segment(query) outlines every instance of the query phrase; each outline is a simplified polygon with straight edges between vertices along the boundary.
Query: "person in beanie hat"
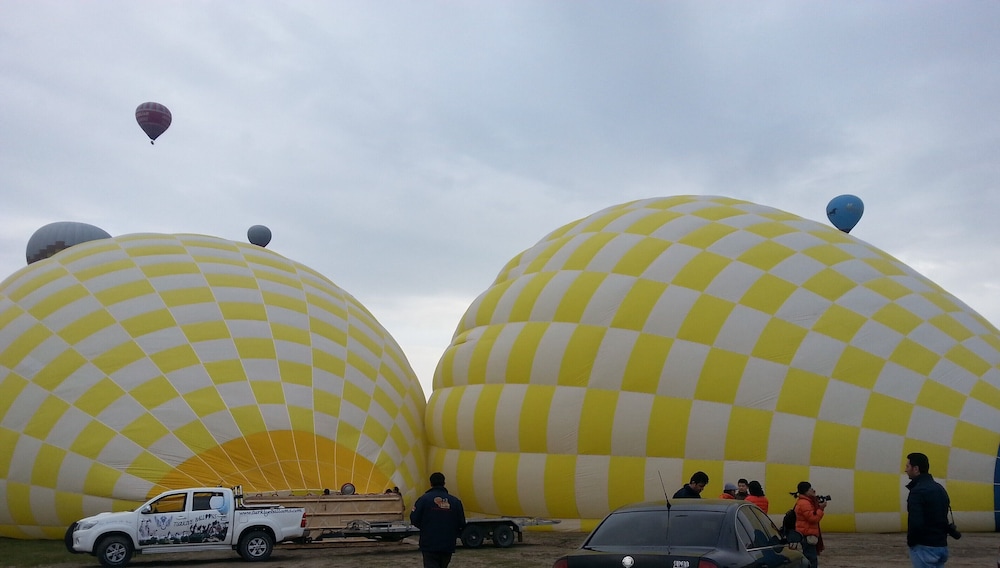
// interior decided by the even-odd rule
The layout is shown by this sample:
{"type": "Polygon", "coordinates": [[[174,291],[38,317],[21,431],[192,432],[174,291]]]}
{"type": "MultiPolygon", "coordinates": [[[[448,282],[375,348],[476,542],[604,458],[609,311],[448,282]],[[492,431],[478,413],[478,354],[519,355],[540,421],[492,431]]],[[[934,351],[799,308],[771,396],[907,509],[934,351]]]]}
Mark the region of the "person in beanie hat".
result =
{"type": "Polygon", "coordinates": [[[414,503],[410,515],[410,522],[420,530],[419,547],[422,554],[424,568],[447,568],[456,547],[456,540],[460,535],[466,524],[463,504],[460,499],[450,494],[445,487],[445,476],[438,471],[430,475],[430,488],[414,503]]]}
{"type": "Polygon", "coordinates": [[[810,563],[810,568],[818,568],[818,556],[824,549],[820,523],[823,517],[827,502],[821,501],[817,498],[815,490],[807,480],[798,483],[796,492],[790,494],[797,499],[794,508],[796,516],[795,530],[803,536],[802,547],[802,553],[810,563]]]}

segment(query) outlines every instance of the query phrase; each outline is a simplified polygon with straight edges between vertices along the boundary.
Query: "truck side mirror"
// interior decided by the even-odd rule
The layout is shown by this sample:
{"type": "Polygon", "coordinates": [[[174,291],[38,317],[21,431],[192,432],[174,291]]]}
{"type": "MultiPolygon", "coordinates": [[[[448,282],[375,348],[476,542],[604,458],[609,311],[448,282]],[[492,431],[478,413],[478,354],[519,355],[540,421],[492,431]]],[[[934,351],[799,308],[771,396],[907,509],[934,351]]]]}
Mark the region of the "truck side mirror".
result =
{"type": "Polygon", "coordinates": [[[142,507],[139,512],[142,514],[147,514],[151,513],[151,506],[147,504],[142,507]]]}

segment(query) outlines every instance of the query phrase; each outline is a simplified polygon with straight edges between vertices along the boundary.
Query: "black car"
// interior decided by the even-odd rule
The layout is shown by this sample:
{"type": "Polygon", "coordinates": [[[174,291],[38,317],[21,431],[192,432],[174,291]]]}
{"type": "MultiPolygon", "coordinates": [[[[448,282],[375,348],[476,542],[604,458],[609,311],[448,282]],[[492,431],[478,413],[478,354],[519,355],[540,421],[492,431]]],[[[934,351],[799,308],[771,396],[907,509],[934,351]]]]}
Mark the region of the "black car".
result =
{"type": "Polygon", "coordinates": [[[594,530],[579,549],[558,559],[552,568],[640,568],[651,567],[686,568],[726,568],[768,566],[784,566],[794,568],[807,568],[808,563],[799,550],[793,549],[765,513],[753,504],[740,500],[716,499],[676,499],[669,502],[648,502],[621,507],[608,515],[594,530]]]}

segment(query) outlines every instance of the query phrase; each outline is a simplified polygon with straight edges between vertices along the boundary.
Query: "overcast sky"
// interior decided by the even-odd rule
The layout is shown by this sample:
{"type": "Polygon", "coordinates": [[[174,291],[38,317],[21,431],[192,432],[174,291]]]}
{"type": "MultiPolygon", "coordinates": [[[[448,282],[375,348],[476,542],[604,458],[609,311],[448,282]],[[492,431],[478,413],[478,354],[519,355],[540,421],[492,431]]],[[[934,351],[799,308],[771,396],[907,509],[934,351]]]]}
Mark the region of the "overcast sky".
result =
{"type": "Polygon", "coordinates": [[[25,266],[26,242],[37,228],[54,221],[86,221],[116,236],[136,232],[197,233],[244,241],[249,226],[264,223],[274,232],[269,249],[321,272],[364,304],[400,343],[429,397],[434,368],[466,306],[490,285],[504,263],[551,231],[606,207],[640,198],[686,194],[724,195],[768,205],[826,223],[825,206],[832,197],[849,192],[865,200],[865,216],[851,234],[905,261],[997,325],[1000,312],[1000,1],[805,2],[621,1],[201,1],[91,2],[0,0],[0,280],[25,266]],[[153,100],[171,108],[174,124],[152,147],[134,120],[135,106],[153,100]]]}

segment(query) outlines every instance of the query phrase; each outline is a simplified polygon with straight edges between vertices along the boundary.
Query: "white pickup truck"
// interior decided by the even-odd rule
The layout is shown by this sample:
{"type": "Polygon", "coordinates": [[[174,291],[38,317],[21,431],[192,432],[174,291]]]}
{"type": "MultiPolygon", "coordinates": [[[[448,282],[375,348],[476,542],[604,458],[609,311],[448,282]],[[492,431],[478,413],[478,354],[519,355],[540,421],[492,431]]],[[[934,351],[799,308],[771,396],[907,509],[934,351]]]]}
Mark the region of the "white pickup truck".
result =
{"type": "Polygon", "coordinates": [[[305,509],[268,505],[246,506],[242,503],[242,490],[217,487],[203,487],[167,491],[147,502],[134,511],[103,513],[77,521],[68,528],[65,539],[67,548],[74,553],[88,553],[96,556],[105,568],[120,568],[126,566],[134,553],[167,553],[234,549],[246,561],[266,560],[271,554],[275,543],[302,538],[306,527],[305,509]]]}

